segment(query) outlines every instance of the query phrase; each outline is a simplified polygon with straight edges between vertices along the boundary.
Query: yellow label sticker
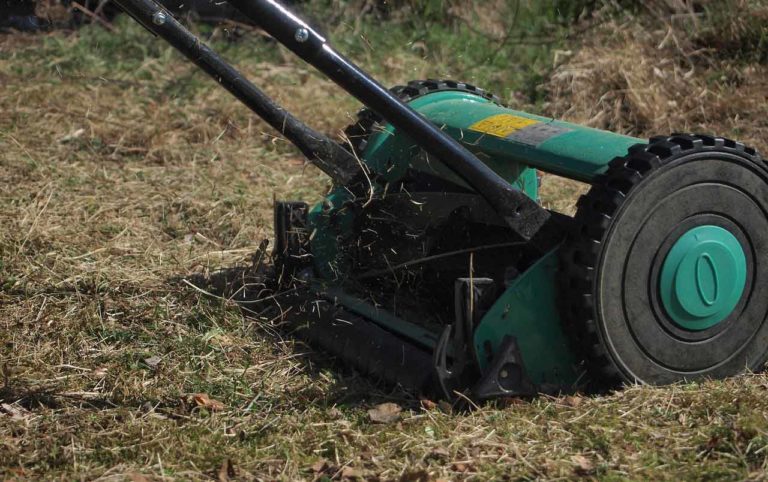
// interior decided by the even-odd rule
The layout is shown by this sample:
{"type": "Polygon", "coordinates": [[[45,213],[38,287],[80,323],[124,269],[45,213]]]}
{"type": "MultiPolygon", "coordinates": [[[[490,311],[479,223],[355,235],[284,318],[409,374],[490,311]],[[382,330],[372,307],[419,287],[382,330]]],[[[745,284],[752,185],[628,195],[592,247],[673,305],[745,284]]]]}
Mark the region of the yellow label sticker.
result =
{"type": "Polygon", "coordinates": [[[469,127],[470,130],[504,138],[528,126],[540,123],[539,121],[519,116],[508,114],[498,114],[482,120],[469,127]]]}

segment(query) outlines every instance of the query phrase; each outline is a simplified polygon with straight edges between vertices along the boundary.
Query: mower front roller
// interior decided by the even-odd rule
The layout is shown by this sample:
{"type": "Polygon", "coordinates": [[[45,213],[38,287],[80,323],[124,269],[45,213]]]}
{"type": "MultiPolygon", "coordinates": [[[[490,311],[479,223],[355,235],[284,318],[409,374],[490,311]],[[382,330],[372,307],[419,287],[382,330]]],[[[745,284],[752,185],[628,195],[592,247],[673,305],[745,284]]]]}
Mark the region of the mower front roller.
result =
{"type": "Polygon", "coordinates": [[[768,264],[765,254],[768,249],[768,168],[755,151],[731,140],[707,136],[676,135],[651,139],[650,144],[633,147],[627,155],[614,160],[607,171],[579,201],[575,227],[561,253],[564,274],[561,292],[568,332],[589,362],[594,373],[603,375],[603,379],[655,384],[662,384],[707,377],[719,378],[762,367],[768,356],[768,296],[768,264]]]}
{"type": "Polygon", "coordinates": [[[391,385],[399,385],[418,393],[436,393],[438,388],[433,368],[433,358],[428,351],[418,348],[408,341],[398,337],[362,317],[344,309],[330,301],[320,300],[314,303],[304,305],[305,310],[294,314],[288,314],[287,318],[293,322],[296,335],[306,340],[314,346],[336,355],[348,365],[370,376],[391,385]]]}

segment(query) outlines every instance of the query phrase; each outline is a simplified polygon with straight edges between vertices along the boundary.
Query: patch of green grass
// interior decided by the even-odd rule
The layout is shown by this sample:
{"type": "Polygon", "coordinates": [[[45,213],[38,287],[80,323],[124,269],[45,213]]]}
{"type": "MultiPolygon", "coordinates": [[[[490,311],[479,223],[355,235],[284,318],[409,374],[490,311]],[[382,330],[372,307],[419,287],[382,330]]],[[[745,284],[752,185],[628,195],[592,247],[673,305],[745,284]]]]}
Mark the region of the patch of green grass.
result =
{"type": "MultiPolygon", "coordinates": [[[[552,52],[566,45],[573,13],[548,2],[510,2],[495,16],[490,12],[469,12],[445,17],[446,7],[441,1],[439,7],[426,4],[413,15],[390,23],[382,30],[380,20],[372,15],[353,25],[345,20],[326,26],[336,48],[386,83],[392,84],[417,78],[419,74],[411,72],[416,64],[432,65],[429,75],[473,82],[509,98],[520,92],[531,104],[541,101],[541,93],[535,88],[552,67],[552,52]],[[495,22],[484,30],[483,22],[495,22]],[[399,77],[393,79],[393,67],[399,77]]],[[[170,46],[152,36],[125,15],[116,21],[117,35],[95,26],[86,27],[70,35],[47,35],[36,48],[12,52],[8,67],[15,76],[38,74],[41,67],[49,72],[48,81],[56,82],[62,78],[80,79],[85,88],[107,82],[116,82],[128,89],[137,82],[156,80],[154,84],[148,85],[150,96],[135,99],[144,104],[153,100],[184,102],[210,88],[212,84],[194,69],[186,68],[186,64],[170,46]]],[[[287,52],[275,43],[256,36],[234,37],[228,30],[195,25],[192,29],[226,58],[236,64],[284,64],[287,52]]],[[[295,75],[276,70],[263,80],[274,85],[295,81],[295,75]]],[[[334,7],[310,4],[308,14],[317,18],[326,18],[334,7]]]]}

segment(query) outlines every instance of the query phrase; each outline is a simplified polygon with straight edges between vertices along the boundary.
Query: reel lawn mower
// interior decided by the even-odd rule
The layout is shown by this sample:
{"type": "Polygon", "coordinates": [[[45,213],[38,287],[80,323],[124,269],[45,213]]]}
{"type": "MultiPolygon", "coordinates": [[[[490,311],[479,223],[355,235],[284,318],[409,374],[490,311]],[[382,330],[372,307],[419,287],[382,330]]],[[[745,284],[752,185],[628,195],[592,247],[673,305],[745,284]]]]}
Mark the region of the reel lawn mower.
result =
{"type": "Polygon", "coordinates": [[[441,392],[446,398],[463,391],[476,400],[574,390],[588,380],[658,384],[705,378],[720,378],[762,368],[768,354],[766,253],[768,249],[768,167],[754,149],[718,136],[683,134],[655,137],[647,141],[508,109],[490,93],[463,82],[426,80],[387,90],[333,48],[323,36],[275,0],[228,0],[231,5],[367,106],[341,143],[309,128],[274,102],[183,27],[165,8],[152,0],[116,0],[132,17],[176,48],[282,134],[331,179],[334,186],[321,203],[280,202],[275,205],[274,290],[286,317],[299,335],[369,375],[422,392],[441,392]],[[539,171],[591,184],[591,190],[579,200],[575,218],[548,210],[539,203],[539,171]]]}

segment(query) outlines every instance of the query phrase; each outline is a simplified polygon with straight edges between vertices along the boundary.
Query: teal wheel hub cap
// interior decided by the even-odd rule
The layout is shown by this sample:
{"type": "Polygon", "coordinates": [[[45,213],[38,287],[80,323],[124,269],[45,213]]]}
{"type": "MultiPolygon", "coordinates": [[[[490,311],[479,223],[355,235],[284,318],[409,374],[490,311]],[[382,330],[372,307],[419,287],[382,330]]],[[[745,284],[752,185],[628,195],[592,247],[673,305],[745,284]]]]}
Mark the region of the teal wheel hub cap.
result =
{"type": "Polygon", "coordinates": [[[677,241],[669,252],[662,267],[660,281],[660,294],[663,305],[671,319],[682,328],[692,331],[706,330],[725,320],[733,311],[741,298],[745,288],[747,276],[747,260],[741,244],[733,234],[719,226],[705,225],[690,230],[677,241]]]}

